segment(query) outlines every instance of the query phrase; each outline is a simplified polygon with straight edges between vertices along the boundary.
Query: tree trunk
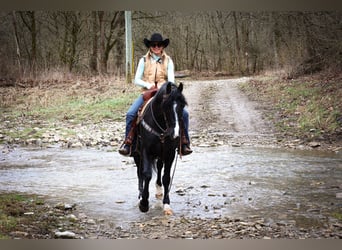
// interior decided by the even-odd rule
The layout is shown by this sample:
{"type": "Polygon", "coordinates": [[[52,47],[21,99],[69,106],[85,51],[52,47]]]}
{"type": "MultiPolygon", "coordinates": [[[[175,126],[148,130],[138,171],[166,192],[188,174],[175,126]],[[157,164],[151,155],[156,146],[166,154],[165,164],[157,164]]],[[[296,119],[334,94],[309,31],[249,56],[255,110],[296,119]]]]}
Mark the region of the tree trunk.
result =
{"type": "Polygon", "coordinates": [[[64,66],[67,64],[68,58],[67,54],[69,30],[70,23],[69,18],[67,13],[63,13],[64,23],[64,30],[61,49],[60,52],[60,58],[64,66]]]}
{"type": "Polygon", "coordinates": [[[235,44],[236,50],[235,55],[237,68],[240,72],[242,71],[241,68],[240,64],[241,56],[241,52],[240,41],[238,29],[238,23],[235,10],[232,13],[234,22],[234,26],[235,40],[235,44]]]}
{"type": "Polygon", "coordinates": [[[97,74],[98,72],[97,60],[98,50],[98,36],[97,34],[98,30],[97,19],[97,15],[96,11],[92,11],[92,37],[93,35],[92,44],[92,53],[90,59],[90,69],[92,73],[97,74]]]}
{"type": "Polygon", "coordinates": [[[18,63],[18,67],[19,75],[22,76],[21,58],[21,53],[19,44],[19,40],[17,26],[17,20],[15,11],[12,11],[12,20],[14,31],[14,36],[16,47],[16,58],[18,63]]]}
{"type": "Polygon", "coordinates": [[[76,14],[74,13],[72,25],[71,36],[70,52],[69,59],[69,71],[71,72],[73,69],[75,65],[76,61],[76,56],[78,37],[79,27],[78,18],[76,14]]]}
{"type": "Polygon", "coordinates": [[[29,61],[31,73],[32,73],[34,77],[36,76],[36,72],[37,68],[36,69],[37,53],[37,34],[36,25],[35,12],[33,11],[28,11],[24,12],[20,12],[20,15],[23,22],[27,29],[29,30],[31,38],[31,46],[29,56],[29,61]]]}
{"type": "Polygon", "coordinates": [[[278,29],[278,22],[277,18],[273,13],[271,16],[271,23],[273,23],[272,37],[273,53],[274,57],[274,61],[275,69],[278,70],[279,68],[279,58],[277,44],[278,39],[277,34],[279,33],[278,29]]]}
{"type": "Polygon", "coordinates": [[[106,74],[107,72],[107,65],[105,55],[105,36],[104,17],[104,11],[98,11],[99,22],[100,36],[100,70],[101,74],[106,74]]]}

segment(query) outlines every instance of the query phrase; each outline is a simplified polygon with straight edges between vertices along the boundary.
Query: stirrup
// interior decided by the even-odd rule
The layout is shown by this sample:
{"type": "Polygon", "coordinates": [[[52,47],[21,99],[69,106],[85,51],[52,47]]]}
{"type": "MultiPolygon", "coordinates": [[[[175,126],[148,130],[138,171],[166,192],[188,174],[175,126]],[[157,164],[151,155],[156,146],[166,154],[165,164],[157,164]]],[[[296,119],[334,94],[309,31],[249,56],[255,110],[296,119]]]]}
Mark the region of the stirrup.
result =
{"type": "Polygon", "coordinates": [[[185,156],[186,155],[188,155],[192,153],[193,152],[189,146],[190,145],[184,144],[183,144],[181,148],[181,154],[185,156]]]}
{"type": "Polygon", "coordinates": [[[118,151],[121,155],[126,156],[131,156],[132,146],[133,145],[129,145],[124,143],[123,145],[122,143],[122,145],[118,151]]]}

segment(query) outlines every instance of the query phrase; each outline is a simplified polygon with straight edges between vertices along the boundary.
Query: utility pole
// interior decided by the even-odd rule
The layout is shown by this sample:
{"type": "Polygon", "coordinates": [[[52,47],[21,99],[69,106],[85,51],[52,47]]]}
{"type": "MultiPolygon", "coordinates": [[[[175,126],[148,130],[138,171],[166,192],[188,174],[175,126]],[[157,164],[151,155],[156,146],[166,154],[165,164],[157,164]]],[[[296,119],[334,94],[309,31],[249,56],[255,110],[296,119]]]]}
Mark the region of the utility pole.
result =
{"type": "Polygon", "coordinates": [[[132,36],[131,15],[131,11],[125,11],[125,30],[126,50],[126,83],[131,83],[132,81],[132,63],[133,59],[132,52],[132,36]]]}

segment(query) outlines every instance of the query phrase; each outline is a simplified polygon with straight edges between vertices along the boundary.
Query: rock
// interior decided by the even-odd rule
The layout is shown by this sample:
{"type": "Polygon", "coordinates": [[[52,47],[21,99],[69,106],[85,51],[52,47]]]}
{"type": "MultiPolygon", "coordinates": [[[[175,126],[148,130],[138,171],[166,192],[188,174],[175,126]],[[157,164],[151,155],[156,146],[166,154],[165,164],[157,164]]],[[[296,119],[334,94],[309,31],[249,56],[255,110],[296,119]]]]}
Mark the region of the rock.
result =
{"type": "Polygon", "coordinates": [[[63,210],[61,209],[64,209],[64,203],[57,203],[55,206],[55,208],[63,210]]]}
{"type": "Polygon", "coordinates": [[[185,190],[183,188],[179,188],[175,191],[178,195],[183,196],[185,195],[185,190]]]}
{"type": "Polygon", "coordinates": [[[71,143],[71,148],[81,148],[83,146],[81,142],[78,141],[74,143],[71,143]]]}
{"type": "Polygon", "coordinates": [[[62,138],[58,135],[54,135],[53,140],[55,142],[59,142],[61,139],[62,138]]]}
{"type": "Polygon", "coordinates": [[[336,193],[336,198],[338,199],[342,199],[342,193],[336,193]]]}
{"type": "Polygon", "coordinates": [[[71,210],[77,205],[73,204],[75,205],[60,203],[59,203],[55,205],[55,208],[62,210],[71,210]]]}
{"type": "Polygon", "coordinates": [[[315,148],[321,146],[319,142],[311,141],[313,142],[309,142],[308,145],[309,146],[313,148],[315,148]]]}
{"type": "Polygon", "coordinates": [[[85,222],[88,224],[95,225],[96,223],[94,219],[89,219],[85,222]]]}
{"type": "Polygon", "coordinates": [[[69,204],[65,204],[64,207],[65,210],[72,210],[76,205],[75,204],[73,205],[69,204]]]}
{"type": "Polygon", "coordinates": [[[55,235],[56,238],[70,239],[74,239],[76,238],[76,234],[70,231],[65,231],[63,232],[56,232],[55,235]]]}
{"type": "Polygon", "coordinates": [[[17,231],[13,231],[15,232],[11,232],[10,235],[15,238],[20,238],[27,237],[28,235],[28,233],[27,232],[17,231]]]}
{"type": "Polygon", "coordinates": [[[259,224],[256,224],[255,227],[257,230],[261,230],[262,228],[263,227],[259,224]]]}
{"type": "Polygon", "coordinates": [[[23,214],[29,216],[30,215],[34,215],[34,212],[26,212],[23,214]]]}
{"type": "Polygon", "coordinates": [[[67,215],[67,217],[70,221],[74,222],[78,221],[77,217],[73,214],[69,214],[71,215],[67,215]]]}

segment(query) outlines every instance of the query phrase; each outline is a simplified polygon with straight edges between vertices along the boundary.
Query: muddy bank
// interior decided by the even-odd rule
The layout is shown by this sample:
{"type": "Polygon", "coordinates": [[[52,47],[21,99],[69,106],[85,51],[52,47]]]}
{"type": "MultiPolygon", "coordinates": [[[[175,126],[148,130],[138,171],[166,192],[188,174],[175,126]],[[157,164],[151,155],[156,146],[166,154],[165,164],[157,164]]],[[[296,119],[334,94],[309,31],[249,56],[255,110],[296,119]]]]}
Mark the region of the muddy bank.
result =
{"type": "MultiPolygon", "coordinates": [[[[341,231],[342,225],[339,221],[335,220],[326,221],[323,226],[307,228],[296,227],[293,223],[278,222],[268,221],[257,216],[251,216],[245,219],[224,217],[211,219],[196,218],[159,216],[148,220],[130,223],[129,227],[123,227],[112,223],[103,219],[90,217],[74,204],[65,204],[61,203],[53,204],[48,204],[43,201],[44,197],[40,197],[28,195],[22,195],[26,198],[19,201],[7,199],[7,203],[2,202],[2,221],[5,215],[11,218],[13,224],[14,218],[17,222],[10,226],[1,225],[0,238],[5,239],[107,239],[274,239],[283,238],[290,239],[323,238],[342,239],[341,231]],[[7,209],[3,209],[4,205],[7,209]]],[[[0,194],[1,198],[9,194],[0,194]]]]}

